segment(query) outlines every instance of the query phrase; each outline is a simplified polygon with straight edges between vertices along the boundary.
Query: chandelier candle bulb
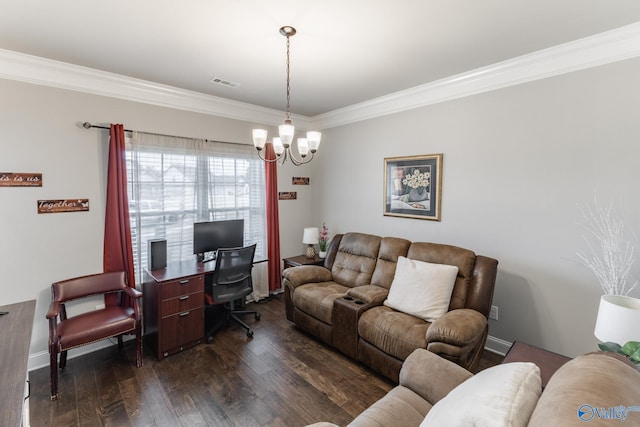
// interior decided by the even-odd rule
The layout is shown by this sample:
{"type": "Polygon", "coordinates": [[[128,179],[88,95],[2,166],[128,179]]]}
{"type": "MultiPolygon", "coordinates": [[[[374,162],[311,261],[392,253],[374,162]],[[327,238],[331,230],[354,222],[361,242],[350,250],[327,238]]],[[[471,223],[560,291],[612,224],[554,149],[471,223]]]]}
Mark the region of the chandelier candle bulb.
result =
{"type": "Polygon", "coordinates": [[[295,131],[295,127],[290,124],[279,125],[279,136],[281,140],[284,147],[288,148],[293,140],[294,135],[295,131]]]}
{"type": "Polygon", "coordinates": [[[307,134],[307,138],[309,146],[311,153],[315,153],[319,147],[321,139],[321,133],[317,131],[308,131],[307,134]]]}
{"type": "Polygon", "coordinates": [[[267,136],[267,130],[263,129],[253,129],[252,131],[254,147],[258,150],[262,150],[263,149],[266,142],[267,136]]]}
{"type": "Polygon", "coordinates": [[[281,140],[282,139],[278,137],[274,137],[273,140],[273,145],[274,151],[277,156],[281,155],[284,152],[285,148],[281,140]]]}
{"type": "Polygon", "coordinates": [[[306,157],[307,153],[308,155],[309,149],[308,140],[305,138],[298,138],[297,141],[298,149],[299,153],[302,157],[306,157]]]}

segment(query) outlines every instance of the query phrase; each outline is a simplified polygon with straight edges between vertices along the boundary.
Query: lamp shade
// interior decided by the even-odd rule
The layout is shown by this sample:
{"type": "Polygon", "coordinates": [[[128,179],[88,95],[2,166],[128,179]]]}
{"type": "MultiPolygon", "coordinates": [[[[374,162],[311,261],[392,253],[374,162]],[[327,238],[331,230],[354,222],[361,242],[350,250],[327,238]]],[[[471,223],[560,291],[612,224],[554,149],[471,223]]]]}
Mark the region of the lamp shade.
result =
{"type": "Polygon", "coordinates": [[[293,125],[285,123],[286,124],[279,125],[279,136],[284,147],[287,149],[293,140],[294,135],[295,131],[295,127],[293,125]]]}
{"type": "Polygon", "coordinates": [[[306,227],[305,229],[304,227],[303,239],[303,243],[305,244],[309,244],[311,245],[320,243],[319,242],[319,229],[316,227],[306,227]]]}
{"type": "Polygon", "coordinates": [[[275,154],[279,156],[280,155],[284,152],[285,149],[279,137],[274,137],[273,140],[273,146],[275,154]]]}
{"type": "Polygon", "coordinates": [[[298,138],[297,141],[298,148],[299,154],[303,157],[304,157],[308,154],[309,150],[308,140],[305,138],[298,138]]]}
{"type": "Polygon", "coordinates": [[[253,129],[252,131],[253,141],[254,147],[259,150],[263,149],[264,146],[266,142],[268,132],[264,129],[253,129]]]}
{"type": "Polygon", "coordinates": [[[601,342],[612,342],[623,345],[629,341],[640,341],[640,300],[632,297],[617,295],[603,295],[601,298],[596,323],[594,334],[601,342]]]}

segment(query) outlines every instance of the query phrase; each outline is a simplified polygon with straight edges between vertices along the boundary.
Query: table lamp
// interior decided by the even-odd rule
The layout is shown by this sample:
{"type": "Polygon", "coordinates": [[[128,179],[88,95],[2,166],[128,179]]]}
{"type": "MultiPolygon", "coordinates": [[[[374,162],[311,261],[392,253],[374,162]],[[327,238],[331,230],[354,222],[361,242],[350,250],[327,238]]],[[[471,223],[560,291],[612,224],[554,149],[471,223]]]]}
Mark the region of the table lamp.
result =
{"type": "Polygon", "coordinates": [[[319,243],[319,229],[316,227],[305,227],[303,235],[303,243],[308,245],[306,252],[307,258],[315,258],[315,252],[314,245],[319,243]]]}
{"type": "Polygon", "coordinates": [[[640,341],[640,299],[626,296],[616,295],[603,295],[601,298],[596,323],[594,334],[601,342],[612,342],[621,345],[621,346],[630,341],[640,341]]]}

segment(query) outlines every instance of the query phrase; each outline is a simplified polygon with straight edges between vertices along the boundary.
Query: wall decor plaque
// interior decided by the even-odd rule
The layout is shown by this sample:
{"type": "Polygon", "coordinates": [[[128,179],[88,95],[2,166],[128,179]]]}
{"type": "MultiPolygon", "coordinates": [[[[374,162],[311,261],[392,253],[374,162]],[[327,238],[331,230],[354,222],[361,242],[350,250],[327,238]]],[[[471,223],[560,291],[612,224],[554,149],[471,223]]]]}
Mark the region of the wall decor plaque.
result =
{"type": "Polygon", "coordinates": [[[292,184],[295,185],[309,185],[310,179],[309,177],[292,177],[292,184]]]}
{"type": "Polygon", "coordinates": [[[279,192],[278,195],[279,200],[296,200],[297,198],[297,192],[279,192]]]}
{"type": "Polygon", "coordinates": [[[4,172],[0,172],[0,187],[42,187],[42,173],[24,173],[4,172]]]}
{"type": "Polygon", "coordinates": [[[61,200],[38,200],[37,202],[38,214],[51,213],[73,212],[84,211],[89,211],[89,199],[65,199],[61,200]]]}

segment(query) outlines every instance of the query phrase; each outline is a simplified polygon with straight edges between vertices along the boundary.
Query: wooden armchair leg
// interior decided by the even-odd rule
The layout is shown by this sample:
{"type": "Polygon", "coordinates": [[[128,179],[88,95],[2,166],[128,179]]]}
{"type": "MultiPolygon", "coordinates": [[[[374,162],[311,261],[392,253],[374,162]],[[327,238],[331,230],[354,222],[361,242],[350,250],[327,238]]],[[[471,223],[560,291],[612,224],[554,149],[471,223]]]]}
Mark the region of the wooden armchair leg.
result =
{"type": "Polygon", "coordinates": [[[65,350],[60,353],[60,360],[59,367],[60,369],[64,369],[66,367],[67,359],[67,351],[65,350]]]}
{"type": "Polygon", "coordinates": [[[136,332],[136,366],[139,368],[143,366],[143,338],[141,328],[142,327],[138,326],[136,332]]]}
{"type": "Polygon", "coordinates": [[[57,352],[50,352],[50,374],[51,396],[51,400],[57,400],[58,396],[58,369],[57,352]]]}

